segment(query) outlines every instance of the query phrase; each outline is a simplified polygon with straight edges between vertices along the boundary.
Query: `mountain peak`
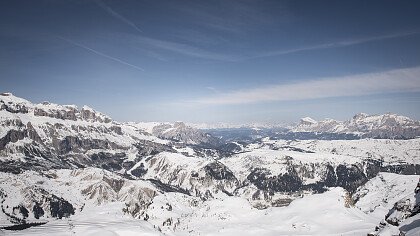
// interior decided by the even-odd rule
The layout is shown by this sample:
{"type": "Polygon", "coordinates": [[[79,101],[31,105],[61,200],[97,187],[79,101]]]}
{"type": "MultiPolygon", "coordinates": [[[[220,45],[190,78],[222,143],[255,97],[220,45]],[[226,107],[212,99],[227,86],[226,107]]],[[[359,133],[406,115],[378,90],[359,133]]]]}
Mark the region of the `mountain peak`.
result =
{"type": "Polygon", "coordinates": [[[6,101],[10,104],[11,103],[31,103],[28,100],[18,97],[13,94],[9,92],[3,92],[5,93],[0,93],[0,100],[5,101],[6,101]]]}
{"type": "Polygon", "coordinates": [[[7,92],[8,93],[0,93],[0,110],[4,110],[11,113],[18,114],[21,116],[28,116],[27,118],[32,119],[34,118],[30,116],[40,116],[59,119],[62,120],[81,120],[93,122],[108,123],[112,121],[111,118],[86,106],[79,110],[76,105],[61,105],[45,101],[41,103],[36,104],[7,92]]]}
{"type": "Polygon", "coordinates": [[[4,93],[0,93],[1,96],[13,96],[13,94],[9,92],[2,92],[4,93]]]}
{"type": "Polygon", "coordinates": [[[309,117],[304,117],[300,119],[300,124],[305,125],[309,125],[318,123],[317,122],[317,121],[309,117]]]}
{"type": "Polygon", "coordinates": [[[361,119],[365,118],[369,116],[367,113],[358,113],[354,115],[353,118],[354,119],[361,119]]]}
{"type": "Polygon", "coordinates": [[[338,121],[327,119],[317,122],[308,117],[302,118],[299,124],[292,129],[293,132],[314,132],[337,133],[349,133],[358,135],[362,137],[379,138],[414,138],[420,136],[420,122],[401,115],[387,112],[389,113],[378,115],[369,115],[365,113],[359,113],[355,115],[350,119],[346,121],[338,121]]]}
{"type": "Polygon", "coordinates": [[[184,122],[180,121],[176,121],[175,123],[174,121],[174,128],[185,128],[186,126],[184,122]]]}

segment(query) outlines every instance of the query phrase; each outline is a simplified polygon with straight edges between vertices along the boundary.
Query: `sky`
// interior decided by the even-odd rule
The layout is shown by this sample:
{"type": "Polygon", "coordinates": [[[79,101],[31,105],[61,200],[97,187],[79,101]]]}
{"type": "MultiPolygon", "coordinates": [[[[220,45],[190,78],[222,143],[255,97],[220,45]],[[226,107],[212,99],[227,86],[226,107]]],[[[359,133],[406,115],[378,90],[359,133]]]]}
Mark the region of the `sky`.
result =
{"type": "Polygon", "coordinates": [[[309,116],[315,119],[331,118],[345,121],[356,113],[378,114],[392,112],[420,120],[420,1],[371,0],[352,1],[208,0],[204,1],[162,0],[1,0],[0,5],[0,92],[9,92],[37,103],[47,101],[62,104],[88,105],[120,121],[183,121],[197,123],[280,123],[297,121],[300,117],[309,116]]]}

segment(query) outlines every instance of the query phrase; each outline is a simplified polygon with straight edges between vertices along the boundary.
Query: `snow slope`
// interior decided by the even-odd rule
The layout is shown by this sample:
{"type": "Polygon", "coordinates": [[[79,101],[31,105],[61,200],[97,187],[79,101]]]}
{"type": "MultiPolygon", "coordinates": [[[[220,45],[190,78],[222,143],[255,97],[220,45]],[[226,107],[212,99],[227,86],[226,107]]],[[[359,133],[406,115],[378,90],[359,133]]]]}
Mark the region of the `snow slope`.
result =
{"type": "MultiPolygon", "coordinates": [[[[227,197],[223,199],[216,199],[205,202],[193,211],[183,209],[183,202],[174,202],[172,207],[176,213],[171,213],[166,217],[181,217],[174,231],[162,227],[162,233],[169,235],[258,235],[266,236],[277,235],[364,235],[375,226],[377,220],[355,208],[346,208],[345,203],[345,192],[340,188],[334,188],[327,192],[305,197],[295,201],[287,207],[281,208],[272,208],[264,210],[258,210],[252,207],[246,200],[236,197],[227,197]]],[[[91,209],[86,209],[81,213],[64,220],[51,222],[45,225],[17,232],[8,232],[7,235],[74,235],[139,235],[161,235],[161,233],[148,222],[135,220],[118,211],[119,203],[113,203],[91,209]]]]}
{"type": "Polygon", "coordinates": [[[87,209],[77,215],[64,220],[57,220],[49,222],[47,224],[31,228],[21,231],[12,231],[2,232],[6,235],[15,236],[37,236],[56,235],[65,236],[70,235],[97,236],[99,235],[104,236],[133,236],[137,235],[152,236],[164,235],[146,221],[137,220],[120,212],[124,204],[116,202],[101,206],[97,206],[91,209],[87,209]]]}

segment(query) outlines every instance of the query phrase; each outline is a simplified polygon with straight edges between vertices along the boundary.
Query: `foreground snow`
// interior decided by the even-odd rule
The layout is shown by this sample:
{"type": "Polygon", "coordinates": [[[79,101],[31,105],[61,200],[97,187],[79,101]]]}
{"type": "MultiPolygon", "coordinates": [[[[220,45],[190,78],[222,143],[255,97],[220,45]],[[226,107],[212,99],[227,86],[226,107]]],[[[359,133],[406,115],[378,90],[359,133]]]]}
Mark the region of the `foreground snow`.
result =
{"type": "MultiPolygon", "coordinates": [[[[377,223],[377,219],[370,216],[357,208],[346,208],[345,203],[345,191],[340,188],[334,188],[322,194],[311,195],[294,201],[288,207],[278,208],[271,208],[264,210],[258,210],[254,208],[244,199],[237,197],[229,197],[207,201],[194,211],[183,215],[174,231],[167,229],[162,232],[168,235],[290,235],[363,235],[370,231],[377,223]]],[[[55,220],[44,225],[20,231],[5,231],[5,235],[99,235],[103,236],[112,235],[163,235],[157,228],[147,221],[137,220],[120,212],[123,205],[116,203],[111,203],[97,207],[86,208],[80,213],[65,220],[55,220]]],[[[175,210],[183,206],[174,206],[175,210]]]]}
{"type": "Polygon", "coordinates": [[[96,236],[116,236],[120,235],[124,236],[139,235],[139,233],[144,236],[155,235],[163,235],[154,228],[154,226],[146,221],[137,220],[128,215],[124,215],[121,211],[123,204],[119,203],[112,203],[109,204],[98,207],[98,206],[88,209],[84,209],[84,211],[77,215],[64,220],[55,220],[44,225],[34,227],[21,231],[6,231],[4,235],[11,235],[15,236],[26,235],[37,235],[41,236],[46,235],[58,235],[62,236],[71,235],[96,236]]]}
{"type": "Polygon", "coordinates": [[[345,192],[340,188],[334,188],[325,193],[312,195],[296,200],[286,207],[280,208],[271,208],[264,210],[258,210],[252,207],[246,200],[239,198],[229,198],[210,201],[202,208],[191,216],[187,222],[181,225],[182,231],[179,235],[258,235],[263,236],[276,235],[363,235],[370,231],[376,224],[376,219],[369,216],[356,208],[347,208],[345,205],[345,192]]]}
{"type": "MultiPolygon", "coordinates": [[[[264,236],[277,235],[368,235],[383,218],[389,208],[402,197],[411,194],[417,183],[419,176],[381,173],[358,190],[354,197],[358,197],[358,202],[353,206],[345,189],[337,187],[321,194],[306,195],[301,198],[294,200],[288,207],[272,207],[262,210],[255,209],[245,198],[222,195],[207,201],[200,201],[199,198],[173,192],[160,194],[154,198],[146,211],[148,217],[147,221],[133,218],[130,214],[124,214],[122,209],[126,206],[124,202],[116,201],[97,205],[90,201],[84,206],[82,211],[66,219],[58,220],[52,220],[43,225],[20,231],[0,231],[6,235],[27,235],[31,236],[56,235],[99,235],[103,236],[132,235],[256,235],[264,236]]],[[[419,219],[417,215],[401,225],[401,229],[412,235],[420,234],[420,229],[416,226],[419,219]]],[[[385,229],[380,235],[392,235],[398,232],[398,227],[385,229]]]]}

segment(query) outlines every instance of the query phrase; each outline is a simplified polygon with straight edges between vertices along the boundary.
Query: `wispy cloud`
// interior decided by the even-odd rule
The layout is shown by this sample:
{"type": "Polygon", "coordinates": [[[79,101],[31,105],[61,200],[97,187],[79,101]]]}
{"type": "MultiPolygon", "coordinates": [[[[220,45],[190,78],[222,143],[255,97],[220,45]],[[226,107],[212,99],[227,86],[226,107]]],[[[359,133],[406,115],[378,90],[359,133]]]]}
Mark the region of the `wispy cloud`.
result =
{"type": "Polygon", "coordinates": [[[274,101],[280,101],[301,100],[322,98],[365,95],[385,93],[406,92],[420,91],[420,67],[412,67],[414,68],[398,69],[383,72],[355,75],[333,78],[328,78],[288,84],[277,85],[258,88],[245,90],[240,90],[226,93],[222,93],[216,96],[203,98],[193,101],[193,103],[222,105],[235,104],[243,104],[274,101]]]}
{"type": "Polygon", "coordinates": [[[404,37],[419,34],[420,30],[415,30],[413,31],[407,31],[381,35],[361,38],[354,39],[328,43],[321,44],[310,46],[290,49],[280,50],[276,50],[269,52],[262,53],[249,57],[252,58],[257,58],[274,56],[290,54],[305,51],[317,50],[322,49],[337,48],[366,43],[376,41],[384,40],[388,39],[404,37]]]}
{"type": "Polygon", "coordinates": [[[227,53],[222,53],[210,51],[202,48],[191,46],[187,44],[164,40],[144,36],[136,35],[128,35],[124,35],[124,39],[132,45],[139,46],[144,49],[145,46],[149,46],[149,48],[157,49],[163,51],[174,53],[190,57],[211,60],[217,61],[230,62],[239,61],[242,57],[227,53]]]}
{"type": "Polygon", "coordinates": [[[141,33],[143,32],[137,25],[130,20],[120,14],[114,10],[109,6],[104,3],[103,1],[99,0],[95,0],[95,3],[103,9],[109,14],[116,19],[121,21],[131,27],[138,32],[141,33]]]}
{"type": "MultiPolygon", "coordinates": [[[[170,61],[170,55],[168,58],[168,53],[172,53],[188,57],[223,62],[241,62],[258,58],[290,54],[305,51],[333,48],[343,47],[374,41],[383,40],[419,34],[420,30],[416,31],[411,31],[395,33],[356,39],[340,41],[312,46],[268,52],[252,53],[245,55],[237,50],[234,45],[223,51],[219,50],[212,50],[204,40],[200,43],[205,45],[199,45],[201,39],[197,39],[195,42],[196,46],[186,43],[177,41],[151,37],[137,34],[119,33],[121,34],[108,34],[107,38],[115,38],[118,40],[123,40],[131,46],[140,50],[145,51],[145,55],[155,58],[162,61],[170,61]]],[[[224,42],[230,45],[226,39],[224,42]]],[[[203,39],[203,34],[199,36],[203,39]]],[[[191,38],[190,41],[194,41],[191,38]]]]}
{"type": "Polygon", "coordinates": [[[142,71],[144,71],[144,69],[140,67],[127,62],[120,59],[103,53],[99,51],[93,49],[82,44],[76,42],[72,40],[59,36],[57,36],[58,38],[67,42],[68,43],[78,47],[86,50],[100,56],[114,61],[124,65],[129,66],[135,69],[142,71]]]}
{"type": "Polygon", "coordinates": [[[266,2],[262,3],[258,1],[191,1],[187,4],[180,4],[175,1],[173,7],[174,10],[188,16],[193,19],[192,23],[197,25],[214,33],[223,33],[223,35],[234,35],[244,37],[256,28],[271,27],[281,22],[282,23],[289,22],[292,17],[291,12],[288,7],[288,4],[276,2],[276,4],[271,4],[266,2]]]}
{"type": "Polygon", "coordinates": [[[205,87],[205,88],[213,92],[214,93],[218,93],[219,92],[216,88],[209,86],[205,87]]]}
{"type": "Polygon", "coordinates": [[[413,31],[410,31],[394,33],[355,39],[345,40],[335,42],[316,45],[298,48],[259,53],[249,56],[226,52],[214,52],[185,44],[157,39],[141,36],[135,36],[138,41],[145,43],[157,48],[185,55],[187,56],[205,59],[232,62],[238,62],[258,58],[259,58],[291,54],[305,51],[318,50],[324,49],[345,47],[365,43],[389,39],[409,36],[419,34],[420,30],[413,31]]]}

